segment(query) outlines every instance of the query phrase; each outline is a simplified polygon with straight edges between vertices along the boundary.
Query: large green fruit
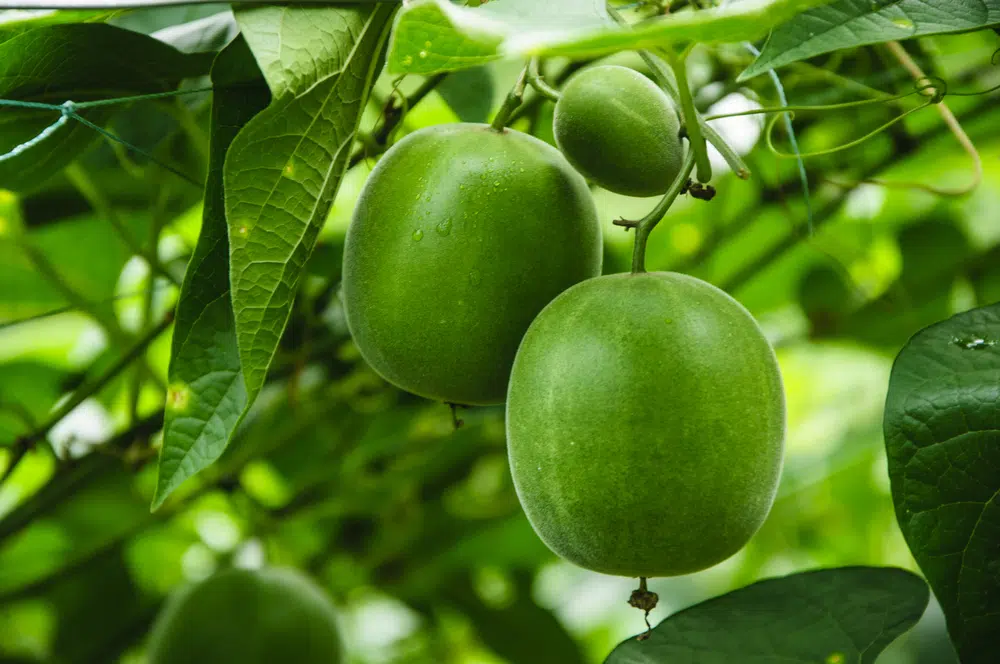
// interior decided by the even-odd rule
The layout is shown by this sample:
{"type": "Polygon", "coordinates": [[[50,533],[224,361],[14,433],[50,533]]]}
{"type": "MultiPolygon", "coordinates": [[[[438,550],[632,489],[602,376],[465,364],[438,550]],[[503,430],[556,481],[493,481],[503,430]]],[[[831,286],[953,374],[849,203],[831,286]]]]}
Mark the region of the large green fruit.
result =
{"type": "Polygon", "coordinates": [[[579,284],[554,300],[532,324],[519,349],[511,377],[507,409],[507,431],[511,470],[521,504],[539,536],[555,553],[585,568],[609,574],[643,577],[685,574],[712,566],[737,552],[761,526],[773,502],[783,457],[784,399],[779,369],[773,351],[750,314],[726,293],[694,277],[673,273],[607,275],[579,284]]]}
{"type": "Polygon", "coordinates": [[[350,330],[364,358],[382,376],[399,387],[425,397],[451,403],[478,405],[502,403],[517,346],[534,317],[559,293],[578,282],[601,273],[602,240],[595,207],[585,182],[556,149],[533,137],[513,130],[496,131],[481,124],[452,124],[426,128],[408,136],[388,151],[367,179],[345,241],[343,296],[350,330]]]}
{"type": "Polygon", "coordinates": [[[671,101],[654,83],[640,73],[625,67],[610,65],[585,69],[569,80],[555,108],[554,131],[556,142],[567,158],[579,171],[605,189],[629,196],[649,197],[665,193],[682,168],[683,154],[678,117],[671,101]]]}
{"type": "Polygon", "coordinates": [[[338,664],[341,660],[341,644],[332,606],[318,587],[306,577],[292,569],[274,568],[255,571],[236,569],[221,572],[175,595],[160,614],[153,629],[148,649],[150,664],[272,664],[276,662],[294,662],[298,664],[338,664]]]}

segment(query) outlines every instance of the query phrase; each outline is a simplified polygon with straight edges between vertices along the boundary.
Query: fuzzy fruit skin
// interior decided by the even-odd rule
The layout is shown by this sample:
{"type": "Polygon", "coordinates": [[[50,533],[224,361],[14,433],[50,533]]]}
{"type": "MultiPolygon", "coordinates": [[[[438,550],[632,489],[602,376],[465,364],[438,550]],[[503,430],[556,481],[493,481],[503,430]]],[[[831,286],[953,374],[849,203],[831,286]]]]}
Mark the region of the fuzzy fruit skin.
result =
{"type": "Polygon", "coordinates": [[[451,124],[425,128],[406,137],[385,154],[367,180],[346,237],[342,290],[349,328],[364,358],[386,380],[417,395],[450,403],[480,405],[502,403],[517,346],[534,317],[559,293],[582,280],[601,274],[602,240],[596,209],[586,183],[556,149],[531,136],[508,129],[501,133],[481,124],[451,124]]]}
{"type": "Polygon", "coordinates": [[[276,662],[294,662],[298,664],[337,664],[342,661],[342,648],[333,608],[323,593],[313,582],[296,570],[283,568],[257,570],[230,569],[216,574],[174,596],[158,617],[153,629],[148,650],[150,664],[272,664],[276,662]]]}
{"type": "Polygon", "coordinates": [[[683,149],[679,136],[680,124],[671,100],[651,80],[631,69],[613,64],[586,69],[572,77],[563,90],[555,109],[553,129],[556,143],[576,169],[605,189],[620,194],[639,197],[648,197],[664,194],[682,169],[683,149]]]}
{"type": "Polygon", "coordinates": [[[763,522],[774,499],[782,464],[785,412],[782,382],[774,353],[751,315],[726,293],[698,279],[679,273],[614,274],[583,282],[559,296],[535,319],[520,347],[511,376],[507,408],[507,436],[512,475],[521,504],[540,538],[556,553],[575,564],[602,573],[634,577],[672,576],[697,571],[721,562],[742,548],[763,522]]]}

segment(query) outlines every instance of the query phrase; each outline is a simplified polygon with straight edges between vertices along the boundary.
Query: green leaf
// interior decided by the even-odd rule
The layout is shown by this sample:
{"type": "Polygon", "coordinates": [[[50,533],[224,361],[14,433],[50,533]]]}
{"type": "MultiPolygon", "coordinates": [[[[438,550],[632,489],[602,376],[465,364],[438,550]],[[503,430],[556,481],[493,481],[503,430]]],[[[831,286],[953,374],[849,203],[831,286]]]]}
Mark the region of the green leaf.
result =
{"type": "Polygon", "coordinates": [[[290,315],[293,300],[309,258],[347,166],[350,150],[375,76],[377,63],[395,7],[382,4],[372,7],[311,9],[278,7],[240,11],[237,17],[254,53],[276,99],[238,134],[225,162],[226,215],[229,226],[232,297],[241,360],[248,396],[252,402],[258,393],[290,315]]]}
{"type": "Polygon", "coordinates": [[[27,10],[19,9],[0,10],[0,43],[24,31],[49,25],[103,21],[115,13],[110,11],[84,10],[69,10],[59,11],[52,9],[27,10]]]}
{"type": "Polygon", "coordinates": [[[449,75],[437,86],[436,90],[462,122],[486,122],[493,108],[495,93],[494,77],[489,67],[476,67],[455,72],[449,75]]]}
{"type": "Polygon", "coordinates": [[[929,601],[928,587],[918,576],[898,568],[846,567],[812,571],[762,581],[686,609],[671,616],[654,628],[647,640],[629,639],[621,643],[606,660],[606,664],[726,664],[751,661],[755,664],[873,664],[882,650],[919,620],[929,601]]]}
{"type": "Polygon", "coordinates": [[[153,501],[154,510],[185,480],[217,460],[225,449],[248,404],[237,344],[235,323],[230,299],[228,230],[226,225],[222,168],[227,150],[240,129],[269,104],[270,93],[244,40],[238,39],[220,53],[213,68],[212,79],[214,90],[209,176],[207,181],[201,234],[186,273],[177,309],[169,373],[170,389],[164,424],[164,437],[159,460],[157,489],[153,501]]]}
{"type": "Polygon", "coordinates": [[[604,0],[552,0],[544,3],[533,0],[497,0],[479,8],[456,7],[445,0],[417,0],[406,6],[399,16],[388,59],[389,72],[429,74],[480,65],[504,56],[559,55],[577,58],[601,56],[619,51],[662,47],[679,42],[734,42],[760,38],[771,28],[803,11],[825,4],[831,0],[751,0],[695,11],[680,11],[630,27],[617,26],[607,15],[604,0]]]}
{"type": "Polygon", "coordinates": [[[170,26],[154,32],[151,36],[172,46],[185,53],[215,52],[226,46],[240,31],[231,12],[225,11],[206,17],[170,26]]]}
{"type": "Polygon", "coordinates": [[[899,525],[914,556],[942,604],[953,642],[964,664],[985,664],[996,661],[996,636],[1000,628],[1000,413],[1000,304],[963,313],[929,327],[915,335],[897,357],[892,371],[885,411],[884,428],[892,493],[899,525]]]}
{"type": "MultiPolygon", "coordinates": [[[[30,30],[0,44],[0,99],[61,104],[68,100],[79,102],[174,90],[182,78],[204,74],[204,57],[186,55],[151,37],[101,23],[56,25],[30,30]]],[[[75,122],[69,122],[40,144],[17,156],[0,161],[0,181],[6,189],[23,190],[37,185],[78,157],[98,136],[94,131],[75,122]]],[[[33,138],[59,118],[58,112],[5,107],[0,115],[0,156],[33,138]]],[[[102,108],[80,113],[96,124],[104,124],[111,112],[102,108]]]]}
{"type": "Polygon", "coordinates": [[[746,80],[774,68],[835,50],[920,36],[974,30],[1000,24],[1000,0],[840,0],[830,5],[811,9],[775,29],[759,57],[738,79],[746,80]]]}

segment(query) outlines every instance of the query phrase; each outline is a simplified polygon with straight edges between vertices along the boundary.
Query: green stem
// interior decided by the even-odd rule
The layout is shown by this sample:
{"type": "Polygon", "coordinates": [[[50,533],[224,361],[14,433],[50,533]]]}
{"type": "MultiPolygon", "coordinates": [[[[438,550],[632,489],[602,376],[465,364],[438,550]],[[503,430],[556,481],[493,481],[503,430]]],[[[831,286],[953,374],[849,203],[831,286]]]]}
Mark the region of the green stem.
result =
{"type": "Polygon", "coordinates": [[[504,102],[490,126],[496,131],[502,132],[509,121],[513,113],[521,104],[523,100],[526,82],[530,65],[526,65],[521,71],[515,84],[507,96],[504,102]]]}
{"type": "Polygon", "coordinates": [[[712,175],[712,168],[707,149],[706,140],[701,130],[701,125],[691,92],[686,69],[686,57],[672,58],[670,63],[674,72],[680,97],[682,116],[690,147],[694,154],[697,168],[697,179],[702,183],[710,182],[712,175]]]}
{"type": "Polygon", "coordinates": [[[539,58],[533,57],[529,62],[527,78],[527,83],[533,87],[544,97],[552,101],[557,102],[562,94],[555,88],[546,83],[542,77],[539,70],[539,58]]]}
{"type": "Polygon", "coordinates": [[[695,166],[696,160],[693,150],[689,149],[680,172],[664,196],[653,210],[638,222],[616,222],[617,224],[635,228],[636,234],[633,253],[632,266],[632,274],[645,273],[645,254],[649,235],[666,213],[677,197],[685,187],[695,166]]]}

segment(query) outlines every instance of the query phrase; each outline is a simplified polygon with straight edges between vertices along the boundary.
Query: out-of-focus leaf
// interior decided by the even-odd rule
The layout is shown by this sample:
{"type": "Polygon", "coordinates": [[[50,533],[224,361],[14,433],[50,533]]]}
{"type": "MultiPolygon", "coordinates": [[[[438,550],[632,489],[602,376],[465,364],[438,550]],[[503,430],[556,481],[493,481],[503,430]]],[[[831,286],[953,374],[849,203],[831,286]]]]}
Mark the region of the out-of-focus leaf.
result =
{"type": "Polygon", "coordinates": [[[417,0],[408,4],[400,14],[388,59],[389,72],[427,74],[461,69],[482,64],[506,55],[561,55],[573,57],[594,57],[628,49],[633,50],[665,46],[675,42],[732,42],[756,39],[772,27],[805,10],[825,4],[831,0],[751,0],[693,11],[681,11],[646,21],[630,28],[616,25],[607,14],[604,0],[509,0],[491,3],[474,9],[455,6],[446,0],[417,0]]]}
{"type": "Polygon", "coordinates": [[[218,51],[230,42],[239,33],[239,28],[232,13],[225,11],[206,17],[184,23],[170,26],[154,32],[151,36],[172,46],[178,50],[185,53],[211,52],[218,51]]]}
{"type": "Polygon", "coordinates": [[[488,605],[474,593],[467,583],[457,584],[445,590],[445,597],[463,612],[473,624],[477,633],[484,644],[507,661],[523,664],[583,664],[586,660],[579,645],[550,611],[538,606],[532,598],[530,574],[518,573],[513,576],[507,590],[513,597],[501,598],[497,606],[488,605]]]}
{"type": "Polygon", "coordinates": [[[949,631],[964,664],[986,664],[996,659],[996,636],[1000,628],[1000,415],[1000,304],[957,315],[917,333],[898,356],[893,367],[886,404],[884,426],[893,498],[899,525],[914,556],[934,590],[946,616],[949,631]]]}
{"type": "MultiPolygon", "coordinates": [[[[112,314],[112,297],[122,269],[131,254],[130,249],[106,220],[92,215],[65,219],[28,232],[22,241],[29,243],[53,266],[64,282],[90,301],[101,302],[100,308],[112,314]]],[[[40,273],[15,237],[0,234],[0,324],[45,313],[67,304],[64,294],[40,273]]],[[[124,218],[131,230],[139,237],[148,229],[149,215],[128,213],[124,218]]]]}
{"type": "Polygon", "coordinates": [[[930,600],[927,585],[917,576],[904,570],[891,568],[847,567],[806,572],[762,581],[683,610],[662,621],[644,641],[632,638],[620,643],[606,660],[606,664],[728,664],[751,661],[757,664],[873,664],[882,650],[919,620],[930,600]]]}
{"type": "MultiPolygon", "coordinates": [[[[16,100],[60,104],[67,101],[80,102],[173,90],[181,79],[205,73],[206,59],[197,55],[186,55],[156,39],[102,23],[54,25],[25,32],[0,44],[0,98],[16,100]]],[[[91,129],[69,121],[37,146],[0,162],[0,185],[10,190],[24,190],[39,184],[80,155],[99,135],[91,129]]],[[[32,139],[58,119],[59,113],[35,109],[5,108],[0,117],[0,156],[32,139]]],[[[111,112],[100,107],[80,113],[90,121],[103,125],[111,112]]]]}
{"type": "Polygon", "coordinates": [[[376,65],[395,7],[382,4],[373,7],[311,9],[274,7],[239,11],[237,18],[275,98],[271,105],[247,124],[232,143],[225,165],[226,215],[230,231],[230,278],[241,362],[249,401],[257,396],[289,318],[296,291],[347,165],[349,154],[375,75],[376,65]]]}
{"type": "Polygon", "coordinates": [[[1000,0],[839,0],[831,4],[814,8],[802,13],[775,29],[761,54],[738,79],[746,80],[771,69],[835,50],[852,48],[863,45],[930,35],[981,29],[1000,23],[1000,0]]]}
{"type": "Polygon", "coordinates": [[[456,114],[462,122],[484,122],[488,119],[493,107],[495,87],[492,72],[488,67],[477,67],[454,72],[449,75],[435,88],[456,114]]]}
{"type": "Polygon", "coordinates": [[[177,309],[169,375],[171,393],[165,413],[164,438],[160,453],[158,482],[153,502],[155,510],[180,483],[220,458],[248,405],[248,400],[237,345],[235,322],[230,299],[228,230],[226,225],[222,167],[228,149],[240,129],[269,104],[270,94],[244,41],[240,38],[221,52],[213,68],[212,76],[214,91],[209,173],[206,189],[201,234],[187,271],[177,309]]]}

